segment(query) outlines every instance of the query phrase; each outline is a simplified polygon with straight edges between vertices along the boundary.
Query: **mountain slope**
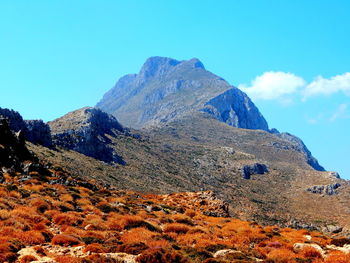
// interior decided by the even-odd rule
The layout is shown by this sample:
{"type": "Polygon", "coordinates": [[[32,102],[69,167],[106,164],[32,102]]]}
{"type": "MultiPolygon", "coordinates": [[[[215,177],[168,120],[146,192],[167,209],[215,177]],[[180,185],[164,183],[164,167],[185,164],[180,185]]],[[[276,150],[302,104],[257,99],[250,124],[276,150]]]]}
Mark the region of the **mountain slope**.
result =
{"type": "Polygon", "coordinates": [[[233,126],[243,128],[268,130],[268,125],[264,118],[245,93],[229,85],[226,81],[210,72],[205,69],[203,64],[197,59],[193,59],[186,61],[178,61],[170,58],[158,57],[151,57],[145,63],[138,74],[131,75],[127,75],[121,78],[113,88],[104,95],[102,100],[97,105],[97,107],[107,112],[112,114],[125,126],[136,128],[154,127],[200,110],[205,111],[212,115],[216,118],[233,126]],[[221,103],[222,99],[226,102],[221,103]]]}
{"type": "Polygon", "coordinates": [[[180,262],[184,263],[275,262],[348,262],[349,240],[345,238],[332,238],[315,231],[305,230],[295,230],[273,226],[261,226],[256,223],[230,218],[227,209],[227,204],[219,199],[210,191],[177,193],[166,195],[147,195],[130,191],[118,191],[110,187],[106,188],[85,179],[72,176],[62,167],[41,161],[26,149],[25,142],[11,131],[6,120],[0,118],[0,172],[0,179],[0,263],[26,262],[77,263],[104,262],[117,263],[171,263],[180,262]]]}
{"type": "Polygon", "coordinates": [[[164,194],[173,192],[210,190],[228,202],[231,215],[247,220],[254,220],[260,223],[299,227],[308,227],[312,229],[332,229],[332,226],[340,225],[344,227],[343,232],[347,232],[350,225],[348,214],[350,195],[349,184],[333,175],[333,173],[316,171],[307,163],[307,157],[297,144],[266,131],[235,128],[224,123],[203,112],[198,113],[168,123],[162,127],[142,132],[136,137],[121,133],[106,135],[110,142],[108,146],[124,160],[127,165],[121,166],[112,166],[75,152],[62,149],[56,151],[38,146],[31,145],[31,149],[43,158],[66,167],[71,173],[81,177],[88,178],[122,189],[164,194]],[[254,169],[260,165],[267,167],[267,172],[260,173],[259,169],[254,169]],[[246,171],[252,171],[247,177],[246,171]]]}

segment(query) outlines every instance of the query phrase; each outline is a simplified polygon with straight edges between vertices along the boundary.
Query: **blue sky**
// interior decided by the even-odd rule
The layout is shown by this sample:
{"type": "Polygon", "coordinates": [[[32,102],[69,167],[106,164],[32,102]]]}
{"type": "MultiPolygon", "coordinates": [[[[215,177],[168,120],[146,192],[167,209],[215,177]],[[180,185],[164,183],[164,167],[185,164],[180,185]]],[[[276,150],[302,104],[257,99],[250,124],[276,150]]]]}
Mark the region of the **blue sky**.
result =
{"type": "Polygon", "coordinates": [[[30,1],[2,0],[0,4],[0,106],[16,109],[27,119],[40,118],[46,121],[56,118],[72,110],[89,105],[95,105],[105,91],[112,87],[118,78],[125,74],[137,72],[147,57],[158,55],[180,59],[199,58],[209,70],[246,91],[257,105],[271,126],[300,136],[326,169],[339,171],[343,178],[350,179],[349,153],[350,103],[350,67],[350,1],[276,0],[240,0],[214,1],[196,0],[178,1],[145,0],[141,1],[37,0],[30,1]]]}

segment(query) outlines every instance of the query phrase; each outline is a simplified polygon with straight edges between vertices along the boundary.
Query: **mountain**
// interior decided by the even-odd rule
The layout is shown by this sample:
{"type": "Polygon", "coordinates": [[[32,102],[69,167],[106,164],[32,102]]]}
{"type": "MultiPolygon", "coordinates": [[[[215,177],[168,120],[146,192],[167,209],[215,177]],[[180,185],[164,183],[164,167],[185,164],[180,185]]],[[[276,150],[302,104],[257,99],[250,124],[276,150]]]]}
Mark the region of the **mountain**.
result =
{"type": "Polygon", "coordinates": [[[104,95],[101,101],[95,106],[115,116],[123,125],[135,128],[156,128],[185,117],[194,115],[198,112],[204,112],[220,121],[237,128],[258,129],[271,132],[291,142],[295,148],[304,153],[308,164],[315,169],[321,171],[326,171],[312,155],[302,141],[297,137],[288,133],[280,133],[275,129],[269,130],[267,122],[256,106],[244,92],[230,85],[223,79],[206,70],[202,62],[197,59],[182,61],[164,57],[150,57],[144,64],[138,74],[127,75],[119,79],[115,86],[104,95]]]}
{"type": "Polygon", "coordinates": [[[138,74],[127,75],[119,79],[115,86],[103,96],[102,100],[95,105],[104,111],[113,115],[122,123],[126,126],[136,128],[142,128],[158,126],[163,123],[169,122],[184,116],[189,115],[196,111],[203,111],[232,126],[242,128],[268,130],[268,124],[257,108],[245,93],[230,85],[223,79],[206,70],[202,62],[195,58],[187,61],[178,61],[174,59],[162,57],[151,57],[145,63],[138,74]]]}

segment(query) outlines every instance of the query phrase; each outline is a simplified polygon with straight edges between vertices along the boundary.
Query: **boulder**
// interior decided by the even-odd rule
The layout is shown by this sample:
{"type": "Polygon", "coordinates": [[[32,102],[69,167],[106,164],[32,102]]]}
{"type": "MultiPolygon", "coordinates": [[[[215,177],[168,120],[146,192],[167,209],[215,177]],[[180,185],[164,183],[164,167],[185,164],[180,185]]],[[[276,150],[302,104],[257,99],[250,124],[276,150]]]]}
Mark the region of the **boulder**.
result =
{"type": "Polygon", "coordinates": [[[250,165],[246,165],[241,168],[243,178],[246,179],[250,179],[251,177],[251,175],[257,174],[261,174],[261,175],[269,172],[268,167],[264,164],[258,163],[257,163],[250,165]]]}

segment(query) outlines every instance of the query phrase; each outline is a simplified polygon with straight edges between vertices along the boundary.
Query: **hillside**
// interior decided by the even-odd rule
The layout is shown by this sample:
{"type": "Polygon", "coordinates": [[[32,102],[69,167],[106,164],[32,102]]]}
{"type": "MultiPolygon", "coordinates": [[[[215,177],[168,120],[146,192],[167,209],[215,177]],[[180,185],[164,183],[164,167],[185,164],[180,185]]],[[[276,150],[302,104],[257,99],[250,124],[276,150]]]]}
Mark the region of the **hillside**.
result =
{"type": "Polygon", "coordinates": [[[214,196],[213,192],[181,193],[166,195],[147,195],[130,191],[122,191],[104,187],[95,182],[73,176],[62,167],[42,161],[28,151],[23,141],[10,131],[7,121],[0,119],[0,166],[1,170],[0,195],[1,202],[0,215],[0,262],[15,262],[88,263],[92,262],[133,263],[201,262],[212,263],[245,262],[349,262],[349,240],[345,238],[330,238],[316,231],[281,228],[277,226],[261,226],[256,223],[229,218],[227,204],[214,196]]]}
{"type": "Polygon", "coordinates": [[[207,114],[198,112],[198,114],[169,123],[160,128],[142,132],[137,136],[120,133],[113,135],[106,135],[110,142],[109,147],[125,161],[125,165],[110,165],[71,151],[61,149],[57,151],[34,145],[29,147],[42,158],[63,165],[73,174],[98,181],[122,189],[164,194],[175,192],[210,190],[222,199],[228,202],[231,215],[248,220],[253,220],[265,224],[278,224],[283,226],[306,227],[330,232],[344,226],[343,233],[347,232],[350,225],[348,214],[350,188],[347,181],[339,179],[335,173],[316,171],[308,163],[308,157],[298,143],[266,131],[235,128],[219,121],[207,114]],[[257,165],[267,166],[267,172],[260,173],[257,165]],[[307,190],[315,187],[322,190],[307,190]]]}

